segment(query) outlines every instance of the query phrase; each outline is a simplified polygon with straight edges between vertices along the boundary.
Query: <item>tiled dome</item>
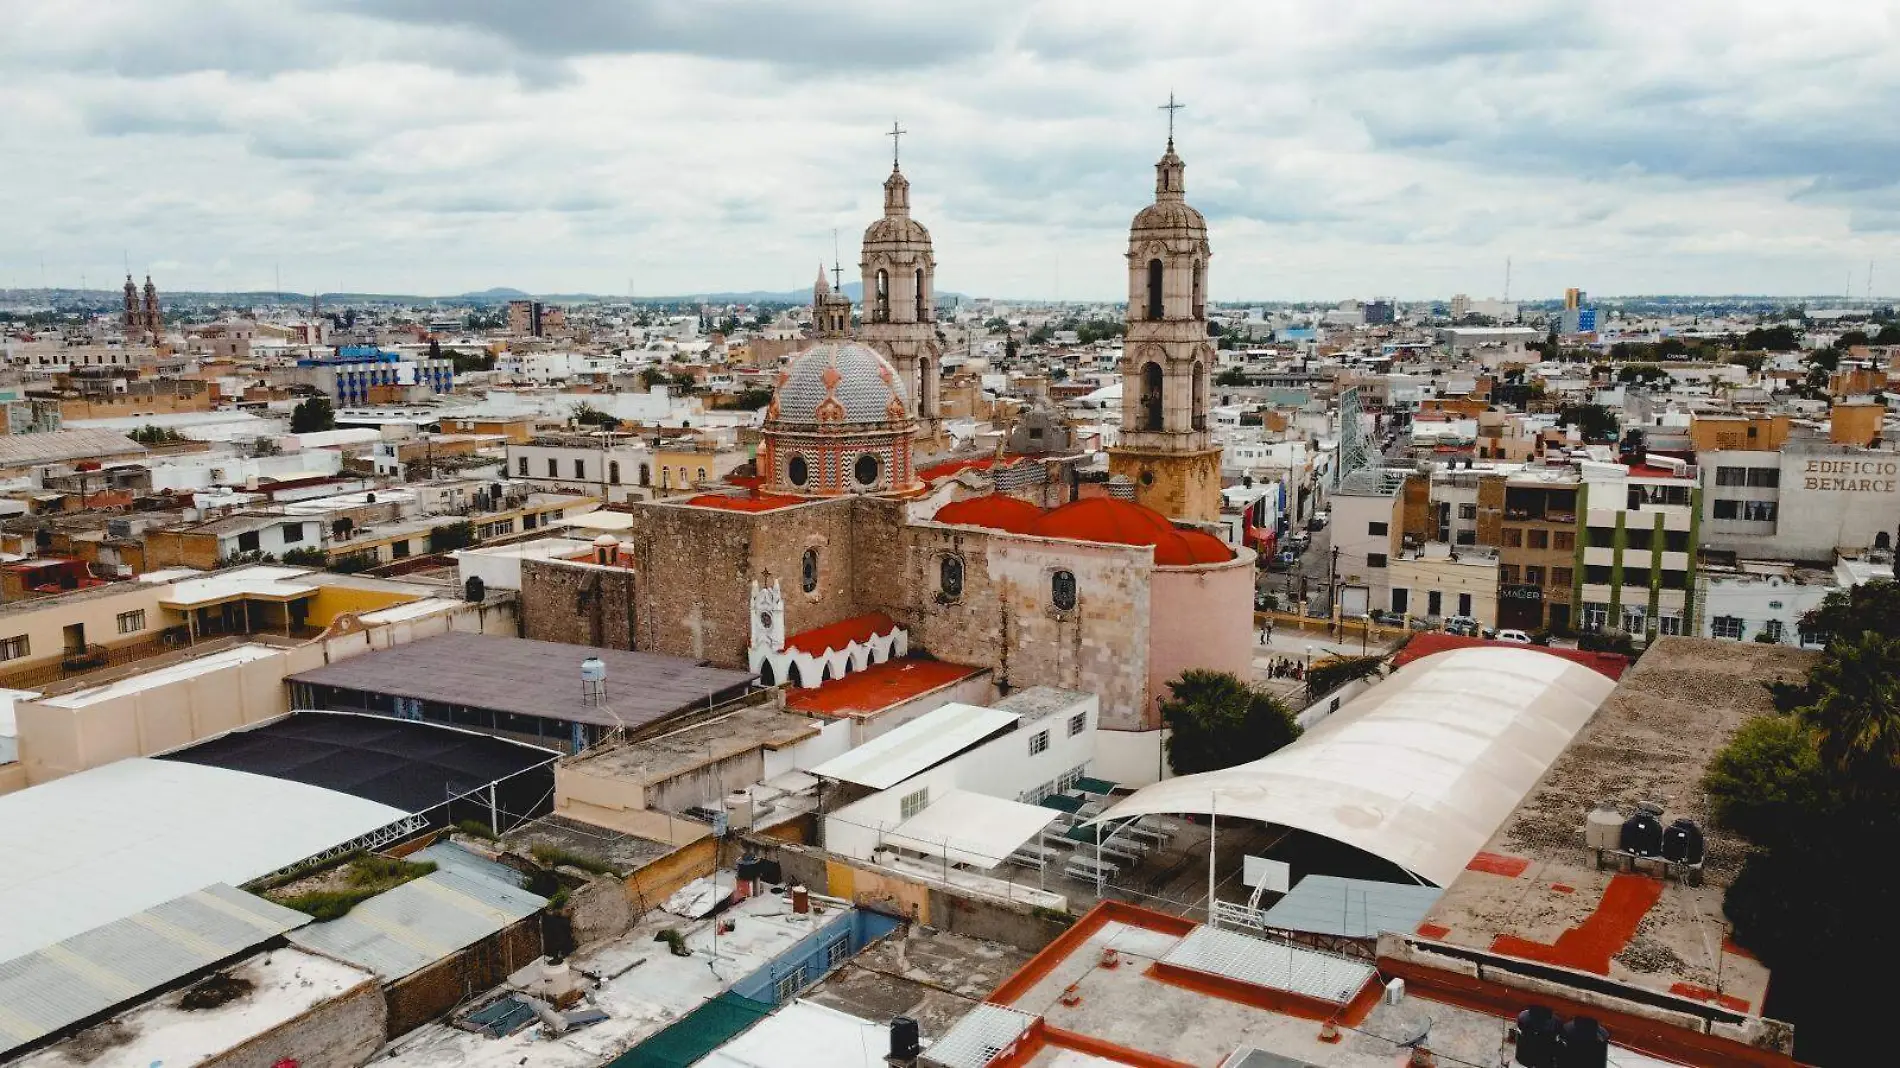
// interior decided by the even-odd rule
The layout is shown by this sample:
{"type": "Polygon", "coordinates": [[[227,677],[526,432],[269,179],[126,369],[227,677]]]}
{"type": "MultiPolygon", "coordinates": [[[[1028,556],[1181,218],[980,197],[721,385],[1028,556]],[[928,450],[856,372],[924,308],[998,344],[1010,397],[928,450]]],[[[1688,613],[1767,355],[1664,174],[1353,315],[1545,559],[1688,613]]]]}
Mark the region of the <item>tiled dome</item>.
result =
{"type": "Polygon", "coordinates": [[[822,341],[796,355],[780,374],[766,416],[768,424],[824,427],[851,424],[880,424],[906,419],[906,393],[901,379],[891,364],[879,352],[851,340],[822,341]]]}

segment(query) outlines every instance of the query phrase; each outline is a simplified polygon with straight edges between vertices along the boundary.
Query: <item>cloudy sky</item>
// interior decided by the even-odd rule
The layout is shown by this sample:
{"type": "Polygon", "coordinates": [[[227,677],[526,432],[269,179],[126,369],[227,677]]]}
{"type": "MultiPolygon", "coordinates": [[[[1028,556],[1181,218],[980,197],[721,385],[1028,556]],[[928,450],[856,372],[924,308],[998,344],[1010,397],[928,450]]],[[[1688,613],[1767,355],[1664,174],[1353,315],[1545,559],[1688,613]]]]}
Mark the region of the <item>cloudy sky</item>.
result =
{"type": "Polygon", "coordinates": [[[1215,299],[1499,296],[1510,257],[1514,297],[1556,296],[1568,284],[1597,293],[1862,293],[1900,293],[1900,5],[1872,1],[1522,0],[1463,4],[1384,0],[1267,3],[774,0],[125,0],[0,0],[0,286],[65,285],[115,283],[124,258],[171,290],[283,287],[446,293],[492,287],[653,295],[806,285],[839,231],[847,264],[878,205],[897,117],[915,213],[935,234],[941,289],[979,295],[1092,299],[1120,294],[1127,219],[1150,198],[1170,90],[1186,102],[1177,131],[1191,200],[1207,214],[1215,251],[1209,287],[1215,299]]]}

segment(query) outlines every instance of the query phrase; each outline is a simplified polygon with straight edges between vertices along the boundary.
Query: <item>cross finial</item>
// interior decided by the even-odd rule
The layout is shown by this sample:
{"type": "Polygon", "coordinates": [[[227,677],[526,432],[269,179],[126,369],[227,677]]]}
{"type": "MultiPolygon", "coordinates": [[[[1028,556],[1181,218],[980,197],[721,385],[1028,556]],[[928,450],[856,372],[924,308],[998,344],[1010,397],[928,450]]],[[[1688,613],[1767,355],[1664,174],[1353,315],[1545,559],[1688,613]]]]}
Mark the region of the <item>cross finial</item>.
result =
{"type": "Polygon", "coordinates": [[[900,127],[898,123],[894,118],[892,129],[884,135],[893,138],[893,171],[898,170],[899,140],[902,135],[908,132],[900,127]]]}
{"type": "Polygon", "coordinates": [[[834,291],[842,295],[841,274],[841,265],[839,261],[838,244],[838,232],[834,227],[834,265],[832,272],[834,276],[833,285],[834,291]]]}
{"type": "Polygon", "coordinates": [[[1158,109],[1168,111],[1168,142],[1171,149],[1172,147],[1174,130],[1175,112],[1184,108],[1185,104],[1177,103],[1171,90],[1167,104],[1159,106],[1158,109]]]}

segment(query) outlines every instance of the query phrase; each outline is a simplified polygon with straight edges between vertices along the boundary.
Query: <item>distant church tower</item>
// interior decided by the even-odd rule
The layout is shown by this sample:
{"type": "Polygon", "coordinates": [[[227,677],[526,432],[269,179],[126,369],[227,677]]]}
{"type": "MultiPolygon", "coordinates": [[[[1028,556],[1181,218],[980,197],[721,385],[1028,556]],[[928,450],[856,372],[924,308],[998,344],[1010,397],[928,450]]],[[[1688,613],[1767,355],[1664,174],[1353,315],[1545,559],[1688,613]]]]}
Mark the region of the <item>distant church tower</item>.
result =
{"type": "Polygon", "coordinates": [[[851,332],[852,302],[843,292],[834,289],[827,279],[825,270],[821,264],[818,271],[813,300],[813,327],[816,338],[833,340],[850,338],[851,332]]]}
{"type": "Polygon", "coordinates": [[[1127,329],[1121,366],[1123,398],[1119,444],[1110,450],[1110,474],[1126,476],[1134,483],[1136,501],[1177,520],[1210,523],[1218,521],[1221,496],[1220,449],[1212,445],[1208,430],[1209,377],[1216,352],[1209,338],[1205,309],[1207,264],[1211,254],[1203,216],[1184,201],[1184,162],[1176,155],[1171,130],[1166,151],[1157,166],[1155,202],[1136,215],[1130,229],[1127,329]]]}
{"type": "Polygon", "coordinates": [[[159,310],[158,291],[148,274],[143,291],[143,320],[145,329],[149,332],[153,344],[158,344],[162,337],[162,321],[159,310]]]}
{"type": "Polygon", "coordinates": [[[942,351],[935,325],[934,254],[929,230],[910,216],[909,183],[898,167],[897,142],[903,131],[893,124],[893,170],[884,184],[884,215],[865,230],[861,255],[863,313],[859,339],[887,357],[900,374],[920,434],[928,436],[936,432],[940,411],[938,395],[942,351]]]}
{"type": "Polygon", "coordinates": [[[132,339],[136,332],[141,329],[141,316],[138,290],[131,274],[127,274],[124,289],[123,330],[128,340],[132,339]]]}

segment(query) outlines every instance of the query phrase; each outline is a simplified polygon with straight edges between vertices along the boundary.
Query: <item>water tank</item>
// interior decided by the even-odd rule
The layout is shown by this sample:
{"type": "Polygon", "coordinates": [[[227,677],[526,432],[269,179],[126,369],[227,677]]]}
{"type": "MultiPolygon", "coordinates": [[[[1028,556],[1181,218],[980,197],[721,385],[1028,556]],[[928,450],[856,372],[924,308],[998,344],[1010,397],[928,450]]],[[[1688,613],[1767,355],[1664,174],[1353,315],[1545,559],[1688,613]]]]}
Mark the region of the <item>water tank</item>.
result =
{"type": "Polygon", "coordinates": [[[598,657],[589,657],[584,659],[580,667],[581,677],[584,682],[604,682],[606,675],[606,669],[603,661],[598,657]]]}
{"type": "Polygon", "coordinates": [[[1585,828],[1586,848],[1613,850],[1619,847],[1624,817],[1616,806],[1607,802],[1601,802],[1587,814],[1585,828]]]}
{"type": "Polygon", "coordinates": [[[742,830],[750,828],[754,822],[754,803],[749,793],[741,791],[726,795],[723,806],[728,818],[728,826],[733,830],[742,830]]]}
{"type": "Polygon", "coordinates": [[[1525,1068],[1555,1068],[1559,1045],[1560,1022],[1554,1012],[1543,1006],[1530,1006],[1517,1015],[1518,1036],[1514,1063],[1525,1068]]]}
{"type": "Polygon", "coordinates": [[[1555,1068],[1608,1068],[1609,1034],[1593,1017],[1577,1016],[1566,1022],[1561,1029],[1561,1042],[1555,1068]]]}
{"type": "Polygon", "coordinates": [[[471,603],[481,603],[485,598],[485,581],[479,576],[471,576],[464,582],[464,600],[471,603]]]}
{"type": "Polygon", "coordinates": [[[1622,851],[1638,857],[1652,857],[1660,855],[1662,842],[1662,825],[1656,817],[1646,812],[1640,811],[1624,822],[1621,828],[1619,843],[1622,851]]]}
{"type": "Polygon", "coordinates": [[[889,1060],[913,1060],[921,1054],[920,1032],[918,1022],[910,1017],[896,1016],[890,1021],[890,1043],[889,1060]]]}
{"type": "Polygon", "coordinates": [[[1694,865],[1702,862],[1705,852],[1705,842],[1703,834],[1695,820],[1680,818],[1671,823],[1663,834],[1661,850],[1664,857],[1673,862],[1694,865]]]}
{"type": "Polygon", "coordinates": [[[761,861],[749,854],[745,854],[738,860],[735,871],[737,878],[743,880],[757,880],[760,876],[761,861]]]}

